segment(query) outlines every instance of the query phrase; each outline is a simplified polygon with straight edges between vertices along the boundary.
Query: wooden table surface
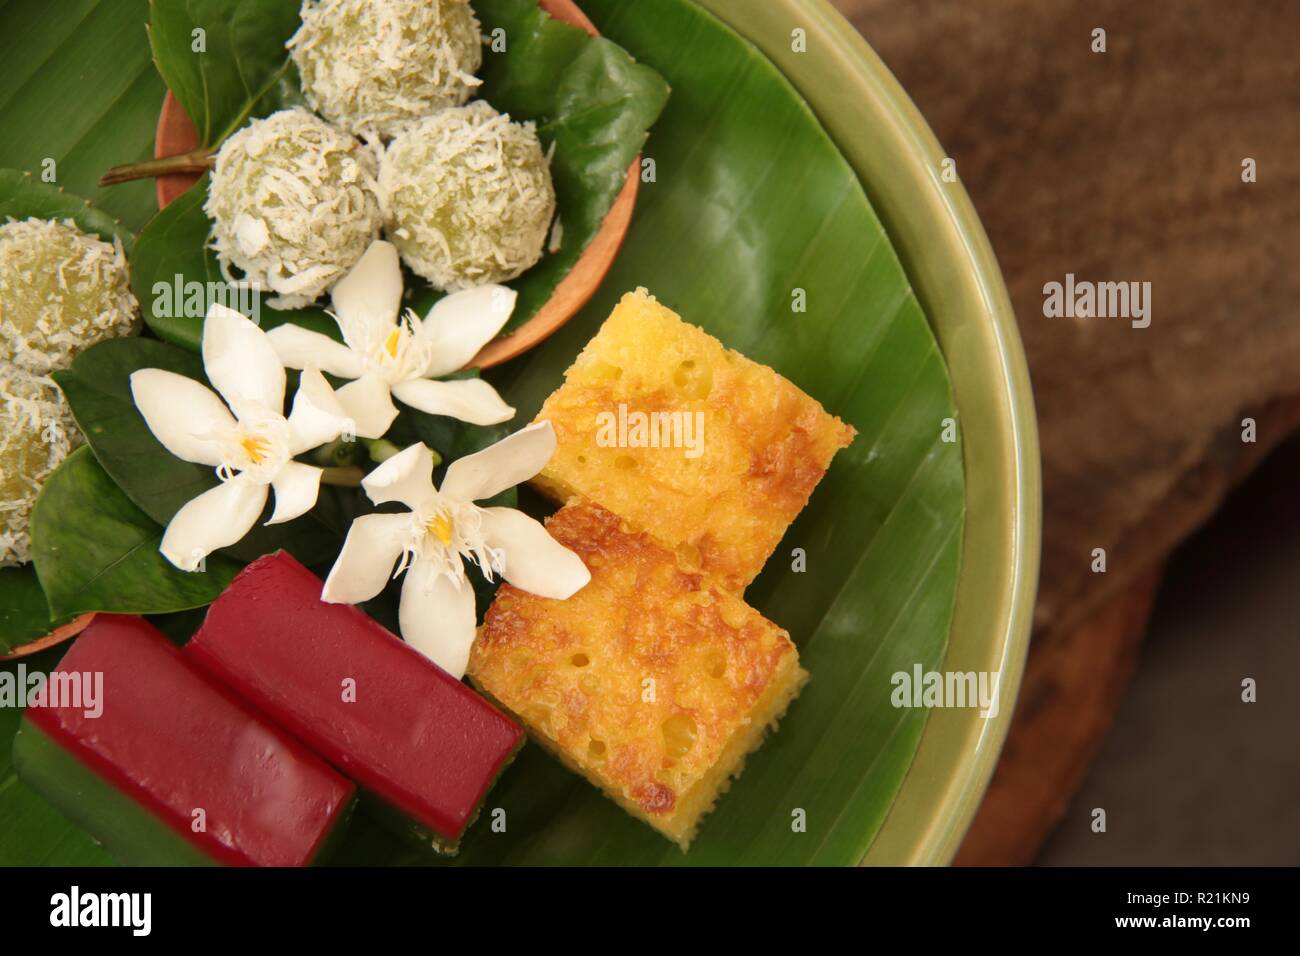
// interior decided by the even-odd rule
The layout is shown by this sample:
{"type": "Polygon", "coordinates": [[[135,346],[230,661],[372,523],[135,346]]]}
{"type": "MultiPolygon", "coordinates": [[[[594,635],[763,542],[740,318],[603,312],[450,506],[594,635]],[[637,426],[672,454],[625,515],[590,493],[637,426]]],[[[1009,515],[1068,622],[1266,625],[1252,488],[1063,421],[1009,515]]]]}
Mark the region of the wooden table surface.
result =
{"type": "Polygon", "coordinates": [[[1044,480],[1043,572],[1029,670],[1004,758],[959,863],[1029,863],[1059,817],[1100,742],[1127,681],[1162,564],[1171,550],[1214,511],[1228,491],[1300,423],[1300,268],[1300,55],[1300,4],[1291,0],[1171,0],[1159,3],[1098,0],[832,0],[880,54],[927,117],[979,211],[1001,263],[1026,346],[1040,422],[1044,480]],[[1150,326],[1138,329],[1125,319],[1048,318],[1044,313],[1044,284],[1066,281],[1067,272],[1080,281],[1150,283],[1150,326]],[[1105,573],[1095,570],[1095,548],[1105,551],[1105,573]],[[1094,51],[1097,29],[1105,30],[1105,52],[1094,51]],[[1243,181],[1244,164],[1254,166],[1255,182],[1243,181]]]}

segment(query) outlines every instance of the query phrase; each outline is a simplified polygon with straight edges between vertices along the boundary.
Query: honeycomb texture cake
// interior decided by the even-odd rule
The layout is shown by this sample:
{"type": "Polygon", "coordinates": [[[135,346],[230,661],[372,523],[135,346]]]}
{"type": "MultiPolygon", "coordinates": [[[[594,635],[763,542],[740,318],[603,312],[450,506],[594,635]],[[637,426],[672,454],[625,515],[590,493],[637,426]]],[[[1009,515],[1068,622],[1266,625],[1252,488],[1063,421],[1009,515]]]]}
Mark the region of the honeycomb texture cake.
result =
{"type": "Polygon", "coordinates": [[[559,443],[554,457],[534,483],[561,504],[576,494],[598,503],[675,550],[685,565],[708,572],[726,587],[739,593],[753,580],[823,476],[835,453],[852,441],[855,431],[786,379],[733,351],[640,291],[626,295],[567,372],[564,384],[546,400],[537,418],[551,421],[559,443]]]}
{"type": "Polygon", "coordinates": [[[578,553],[591,570],[591,583],[566,601],[543,599],[504,585],[488,612],[470,659],[471,682],[526,723],[535,739],[633,814],[685,849],[701,820],[808,679],[789,636],[708,575],[683,567],[677,554],[597,505],[574,501],[555,514],[546,525],[553,538],[578,553]]]}

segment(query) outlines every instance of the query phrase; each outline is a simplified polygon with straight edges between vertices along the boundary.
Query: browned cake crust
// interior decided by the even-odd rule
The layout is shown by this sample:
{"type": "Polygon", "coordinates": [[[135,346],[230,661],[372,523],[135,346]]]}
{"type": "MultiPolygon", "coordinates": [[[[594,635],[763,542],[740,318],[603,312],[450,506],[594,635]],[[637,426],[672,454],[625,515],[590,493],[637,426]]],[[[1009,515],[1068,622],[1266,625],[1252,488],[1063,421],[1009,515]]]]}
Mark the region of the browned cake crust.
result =
{"type": "Polygon", "coordinates": [[[626,295],[568,371],[565,382],[545,403],[536,419],[551,421],[559,441],[555,456],[534,483],[561,503],[575,494],[600,504],[679,551],[684,561],[714,575],[725,587],[739,593],[753,580],[823,476],[836,452],[850,443],[856,432],[787,379],[731,350],[640,291],[626,295]],[[641,436],[634,426],[616,431],[621,444],[608,445],[610,416],[618,417],[621,405],[627,414],[659,415],[660,435],[668,435],[673,414],[704,426],[697,455],[682,447],[633,447],[641,436]]]}
{"type": "Polygon", "coordinates": [[[682,568],[673,552],[595,504],[571,502],[546,525],[554,538],[580,555],[591,570],[592,582],[567,601],[547,600],[503,585],[470,656],[469,675],[476,686],[521,718],[536,739],[633,813],[685,848],[699,822],[807,679],[789,636],[707,575],[682,568]]]}

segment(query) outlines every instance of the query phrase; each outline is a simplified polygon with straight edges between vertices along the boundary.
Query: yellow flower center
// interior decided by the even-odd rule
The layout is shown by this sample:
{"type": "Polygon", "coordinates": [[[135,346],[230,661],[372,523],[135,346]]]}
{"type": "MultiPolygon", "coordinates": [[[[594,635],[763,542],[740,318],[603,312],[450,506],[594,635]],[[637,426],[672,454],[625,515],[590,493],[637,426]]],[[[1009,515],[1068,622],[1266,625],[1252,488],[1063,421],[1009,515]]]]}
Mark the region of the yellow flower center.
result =
{"type": "Polygon", "coordinates": [[[452,538],[453,524],[451,519],[447,515],[439,514],[430,520],[427,527],[430,533],[439,539],[443,545],[449,545],[452,538]]]}
{"type": "Polygon", "coordinates": [[[387,337],[384,347],[391,358],[395,359],[397,355],[398,346],[400,342],[401,334],[400,328],[395,328],[387,337]]]}
{"type": "Polygon", "coordinates": [[[263,438],[256,436],[246,436],[241,439],[241,445],[247,454],[250,460],[254,464],[260,464],[268,449],[268,442],[263,438]]]}

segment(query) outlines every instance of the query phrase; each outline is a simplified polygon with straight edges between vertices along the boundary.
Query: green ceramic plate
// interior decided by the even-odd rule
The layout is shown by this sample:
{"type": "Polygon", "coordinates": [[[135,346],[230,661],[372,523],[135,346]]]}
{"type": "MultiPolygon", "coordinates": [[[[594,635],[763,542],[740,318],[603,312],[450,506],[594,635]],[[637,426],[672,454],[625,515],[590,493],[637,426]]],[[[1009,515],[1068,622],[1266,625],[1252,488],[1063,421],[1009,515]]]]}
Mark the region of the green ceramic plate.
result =
{"type": "Polygon", "coordinates": [[[965,541],[945,670],[999,672],[1002,688],[1000,714],[985,721],[974,710],[938,709],[929,716],[915,759],[864,861],[869,864],[939,864],[951,861],[985,791],[1008,728],[1026,654],[1039,565],[1041,502],[1039,447],[1028,372],[1012,309],[992,248],[963,186],[940,179],[943,149],[904,90],[855,29],[824,0],[766,0],[762,3],[698,0],[766,53],[804,96],[862,180],[936,332],[947,363],[962,421],[967,489],[965,541]],[[806,30],[807,53],[794,52],[791,40],[794,29],[806,30]]]}

